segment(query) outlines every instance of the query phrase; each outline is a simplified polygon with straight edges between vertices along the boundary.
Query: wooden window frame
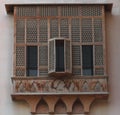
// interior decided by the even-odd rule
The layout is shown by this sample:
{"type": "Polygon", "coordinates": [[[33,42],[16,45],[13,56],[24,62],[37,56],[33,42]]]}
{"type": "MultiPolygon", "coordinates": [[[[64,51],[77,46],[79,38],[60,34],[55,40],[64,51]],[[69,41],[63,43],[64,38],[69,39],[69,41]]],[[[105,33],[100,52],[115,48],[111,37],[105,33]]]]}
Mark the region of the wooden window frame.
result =
{"type": "MultiPolygon", "coordinates": [[[[18,5],[14,9],[14,22],[15,34],[16,32],[16,21],[19,20],[24,20],[25,26],[24,39],[24,43],[17,43],[16,40],[16,33],[15,35],[14,50],[15,48],[14,57],[14,76],[16,76],[16,69],[19,68],[20,68],[25,71],[24,78],[26,75],[26,71],[25,67],[17,67],[16,64],[16,47],[23,46],[25,49],[24,54],[26,58],[26,46],[29,45],[37,45],[38,47],[43,46],[49,47],[48,46],[48,42],[40,43],[41,42],[33,43],[27,43],[26,32],[26,26],[27,20],[32,19],[37,21],[37,23],[38,23],[40,19],[46,19],[47,21],[47,30],[48,34],[46,39],[49,41],[51,39],[50,36],[50,20],[53,19],[58,19],[58,38],[61,38],[61,36],[60,21],[63,19],[67,19],[68,21],[68,28],[69,38],[71,42],[71,47],[74,46],[79,46],[80,48],[80,52],[81,54],[82,45],[93,45],[93,50],[94,54],[93,58],[94,58],[93,60],[95,60],[95,51],[95,46],[102,46],[103,48],[103,65],[95,65],[95,61],[93,64],[94,67],[93,74],[94,72],[93,76],[96,76],[95,72],[96,73],[97,73],[99,77],[99,72],[103,70],[104,71],[102,75],[103,76],[107,74],[106,63],[106,53],[105,36],[105,6],[103,5],[97,5],[96,7],[98,6],[102,8],[101,15],[99,16],[81,16],[83,15],[77,16],[71,16],[71,14],[65,14],[63,15],[61,14],[62,6],[59,6],[58,4],[57,9],[58,7],[58,12],[57,16],[38,16],[37,14],[39,14],[39,6],[36,6],[36,14],[37,15],[31,16],[17,16],[16,14],[18,5]],[[81,41],[82,37],[81,35],[82,31],[81,26],[82,22],[80,21],[83,19],[91,19],[92,21],[92,42],[88,43],[84,43],[81,41]],[[99,42],[94,42],[94,20],[96,19],[101,19],[102,21],[102,29],[103,41],[99,42]],[[71,28],[72,30],[71,20],[73,19],[78,19],[80,24],[80,38],[79,42],[76,42],[72,41],[71,28]]],[[[72,64],[72,58],[70,64],[72,68],[71,72],[72,72],[76,69],[80,69],[79,70],[81,74],[78,74],[78,76],[84,76],[82,70],[82,65],[77,66],[72,64]]],[[[47,66],[40,66],[39,65],[38,70],[46,70],[48,73],[48,70],[47,69],[49,65],[45,65],[47,66]]],[[[37,32],[39,35],[39,24],[37,24],[37,32]]],[[[79,10],[80,9],[85,6],[83,5],[84,6],[79,6],[79,10]]],[[[37,34],[37,41],[39,41],[39,38],[37,34]]],[[[82,61],[82,56],[80,53],[81,59],[82,61]]],[[[72,51],[72,47],[70,50],[72,51]]],[[[39,52],[38,50],[38,54],[39,56],[39,52]]],[[[40,76],[38,73],[38,77],[40,76]]],[[[80,62],[81,64],[83,63],[81,62],[80,62]]],[[[72,52],[71,55],[72,57],[72,52]]],[[[47,77],[47,72],[46,75],[47,77]]],[[[26,5],[25,7],[27,7],[26,5]]],[[[39,59],[39,57],[37,58],[39,59]]],[[[39,64],[39,60],[38,61],[39,64]]],[[[77,76],[76,74],[75,76],[77,76]]]]}

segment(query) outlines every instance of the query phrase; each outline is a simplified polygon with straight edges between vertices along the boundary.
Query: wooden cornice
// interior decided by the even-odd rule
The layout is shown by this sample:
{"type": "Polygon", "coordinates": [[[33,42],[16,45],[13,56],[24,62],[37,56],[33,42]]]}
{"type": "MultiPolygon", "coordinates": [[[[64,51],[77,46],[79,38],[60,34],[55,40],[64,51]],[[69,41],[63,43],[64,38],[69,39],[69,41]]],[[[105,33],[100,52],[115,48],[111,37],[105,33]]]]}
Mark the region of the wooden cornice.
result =
{"type": "Polygon", "coordinates": [[[64,3],[40,3],[42,4],[38,3],[39,4],[35,3],[31,4],[30,3],[28,4],[24,3],[26,4],[5,4],[5,6],[7,14],[13,14],[14,8],[16,6],[35,6],[48,5],[52,5],[50,6],[54,5],[52,6],[58,5],[62,5],[60,6],[67,5],[77,5],[75,6],[82,5],[104,5],[105,6],[105,10],[108,11],[110,11],[111,12],[113,4],[111,3],[66,3],[68,4],[64,3]]]}

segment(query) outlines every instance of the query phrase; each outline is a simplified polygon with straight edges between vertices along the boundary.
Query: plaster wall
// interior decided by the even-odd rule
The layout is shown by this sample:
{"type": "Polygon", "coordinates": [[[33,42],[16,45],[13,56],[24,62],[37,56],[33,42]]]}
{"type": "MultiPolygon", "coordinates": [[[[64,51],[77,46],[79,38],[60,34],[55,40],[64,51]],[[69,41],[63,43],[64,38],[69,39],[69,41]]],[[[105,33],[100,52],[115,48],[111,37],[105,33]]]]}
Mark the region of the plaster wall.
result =
{"type": "Polygon", "coordinates": [[[13,16],[11,15],[7,15],[5,9],[5,4],[8,3],[44,3],[66,3],[70,2],[81,3],[99,3],[112,2],[113,4],[112,14],[108,13],[107,12],[106,19],[106,29],[107,35],[106,33],[107,49],[107,55],[108,69],[109,81],[110,93],[108,101],[105,100],[101,101],[95,101],[91,107],[89,115],[119,115],[120,113],[120,81],[119,83],[120,79],[119,73],[120,69],[120,0],[58,0],[35,0],[37,1],[31,0],[0,0],[0,115],[31,115],[28,104],[27,104],[23,102],[13,102],[11,99],[11,94],[12,84],[11,80],[13,69],[13,40],[14,32],[13,28],[14,28],[13,20],[13,16]]]}

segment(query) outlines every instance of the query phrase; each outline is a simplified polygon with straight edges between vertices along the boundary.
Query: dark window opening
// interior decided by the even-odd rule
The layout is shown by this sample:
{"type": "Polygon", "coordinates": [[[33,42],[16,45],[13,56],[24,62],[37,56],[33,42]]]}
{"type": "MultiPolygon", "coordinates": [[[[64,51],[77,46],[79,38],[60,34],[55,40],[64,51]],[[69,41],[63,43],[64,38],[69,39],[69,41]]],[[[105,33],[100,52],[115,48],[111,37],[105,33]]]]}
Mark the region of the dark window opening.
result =
{"type": "Polygon", "coordinates": [[[37,76],[37,46],[27,46],[27,52],[26,65],[27,69],[26,67],[27,74],[26,72],[27,76],[37,76]]]}
{"type": "Polygon", "coordinates": [[[82,46],[82,63],[83,75],[93,75],[93,46],[91,45],[84,45],[86,46],[82,46]]]}
{"type": "Polygon", "coordinates": [[[56,40],[56,70],[57,72],[61,72],[64,71],[64,40],[56,40]]]}

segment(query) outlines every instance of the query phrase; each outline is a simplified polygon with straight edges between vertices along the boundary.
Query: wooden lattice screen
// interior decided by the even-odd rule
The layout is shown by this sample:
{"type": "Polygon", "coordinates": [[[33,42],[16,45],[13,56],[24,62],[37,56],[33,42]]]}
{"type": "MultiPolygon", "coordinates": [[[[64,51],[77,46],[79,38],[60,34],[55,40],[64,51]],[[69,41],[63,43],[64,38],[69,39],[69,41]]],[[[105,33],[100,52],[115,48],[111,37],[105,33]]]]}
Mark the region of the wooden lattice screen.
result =
{"type": "Polygon", "coordinates": [[[79,76],[83,75],[82,64],[82,46],[85,45],[92,45],[93,47],[93,75],[104,75],[106,74],[105,53],[105,37],[104,32],[105,34],[104,23],[104,6],[102,5],[41,5],[39,6],[16,6],[14,11],[15,23],[15,49],[14,60],[15,58],[14,67],[14,76],[26,76],[26,46],[37,46],[38,52],[38,69],[37,76],[48,76],[48,68],[52,68],[49,71],[53,71],[55,65],[53,61],[54,57],[53,55],[54,43],[53,41],[49,42],[49,47],[48,46],[48,40],[54,38],[65,38],[70,39],[72,45],[70,49],[69,43],[66,42],[66,46],[70,51],[66,52],[66,63],[67,63],[66,67],[68,71],[70,66],[67,59],[69,58],[70,54],[71,51],[72,53],[72,62],[71,60],[72,66],[72,71],[73,75],[79,75],[79,76]],[[51,61],[48,65],[48,56],[51,61]],[[48,53],[48,48],[49,48],[49,52],[48,53]]]}

